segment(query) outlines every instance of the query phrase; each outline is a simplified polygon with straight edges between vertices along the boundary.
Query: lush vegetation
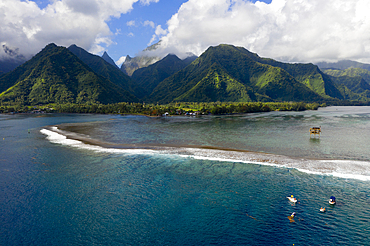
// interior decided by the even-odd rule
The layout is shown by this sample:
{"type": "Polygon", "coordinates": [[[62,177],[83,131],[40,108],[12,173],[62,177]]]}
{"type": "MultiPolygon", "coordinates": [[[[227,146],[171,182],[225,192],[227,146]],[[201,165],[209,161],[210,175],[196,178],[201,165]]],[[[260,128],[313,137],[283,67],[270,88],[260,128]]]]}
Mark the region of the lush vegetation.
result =
{"type": "MultiPolygon", "coordinates": [[[[229,102],[193,103],[184,102],[182,103],[172,103],[164,105],[133,103],[98,104],[74,104],[70,103],[64,104],[52,104],[36,106],[22,106],[21,104],[10,106],[0,105],[0,113],[10,113],[14,112],[23,113],[55,112],[62,113],[88,113],[111,114],[141,114],[151,116],[163,116],[166,112],[170,115],[185,115],[191,113],[197,115],[206,115],[211,114],[215,115],[230,114],[264,112],[275,111],[292,111],[315,110],[321,105],[317,103],[289,102],[269,102],[265,103],[259,102],[251,102],[247,103],[229,102]]],[[[326,106],[325,104],[320,106],[326,106]]]]}
{"type": "Polygon", "coordinates": [[[94,55],[75,45],[71,45],[68,49],[70,51],[80,59],[84,63],[92,69],[96,74],[105,78],[110,81],[114,84],[122,88],[126,91],[131,94],[132,93],[131,97],[133,102],[137,102],[140,100],[134,97],[141,97],[142,95],[141,88],[127,75],[121,71],[115,66],[112,65],[107,62],[100,56],[94,55]]]}
{"type": "Polygon", "coordinates": [[[63,47],[59,47],[51,43],[29,61],[15,69],[15,70],[0,77],[0,102],[3,104],[14,105],[12,104],[33,105],[55,103],[63,104],[68,103],[113,103],[123,101],[138,101],[132,94],[112,82],[106,78],[98,75],[90,68],[67,49],[63,47]]]}
{"type": "Polygon", "coordinates": [[[182,60],[175,55],[170,54],[165,57],[161,60],[147,67],[138,69],[132,74],[132,78],[137,84],[143,88],[143,96],[148,96],[159,83],[173,74],[184,68],[197,58],[195,57],[190,57],[186,59],[182,60]]]}
{"type": "Polygon", "coordinates": [[[343,70],[333,69],[323,69],[324,73],[330,76],[333,81],[337,84],[339,89],[342,93],[346,99],[353,100],[365,101],[369,101],[370,95],[370,71],[360,68],[355,68],[351,67],[353,68],[348,68],[343,70]]]}
{"type": "Polygon", "coordinates": [[[126,65],[138,62],[146,67],[136,70],[131,78],[99,56],[93,55],[73,44],[68,49],[50,44],[30,60],[9,73],[0,76],[0,100],[1,112],[26,112],[33,111],[35,105],[46,105],[58,112],[101,113],[136,113],[148,115],[160,115],[166,112],[173,114],[195,111],[199,114],[227,114],[270,111],[275,110],[295,110],[316,109],[318,104],[343,105],[368,104],[370,97],[369,71],[361,69],[349,69],[341,72],[328,70],[326,74],[312,64],[290,64],[260,57],[243,48],[230,45],[221,45],[209,48],[198,58],[193,57],[183,61],[172,54],[152,65],[144,64],[154,57],[143,57],[126,61],[126,65]],[[187,102],[185,106],[178,102],[187,102]]]}
{"type": "Polygon", "coordinates": [[[325,100],[320,95],[310,89],[302,83],[298,82],[295,78],[282,68],[270,65],[256,55],[242,48],[229,45],[218,45],[220,46],[208,48],[200,57],[185,68],[164,80],[158,84],[149,97],[152,102],[167,103],[177,101],[215,101],[216,98],[221,101],[304,101],[308,102],[325,100]]]}

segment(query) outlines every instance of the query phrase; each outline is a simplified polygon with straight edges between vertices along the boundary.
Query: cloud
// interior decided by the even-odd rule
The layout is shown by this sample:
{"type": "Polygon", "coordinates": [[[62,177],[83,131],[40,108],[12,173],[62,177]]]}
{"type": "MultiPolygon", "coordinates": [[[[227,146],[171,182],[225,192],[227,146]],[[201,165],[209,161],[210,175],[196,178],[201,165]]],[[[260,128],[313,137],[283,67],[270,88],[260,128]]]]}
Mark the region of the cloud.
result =
{"type": "Polygon", "coordinates": [[[119,65],[119,67],[125,62],[126,58],[125,56],[121,56],[118,61],[115,62],[118,67],[119,65]]]}
{"type": "Polygon", "coordinates": [[[167,34],[169,32],[166,30],[162,29],[162,27],[163,26],[159,25],[156,27],[155,34],[153,34],[151,39],[149,43],[148,42],[148,46],[152,44],[157,40],[161,38],[163,36],[167,34]]]}
{"type": "Polygon", "coordinates": [[[149,5],[151,2],[156,3],[160,1],[158,0],[140,0],[140,2],[144,5],[149,5]]]}
{"type": "Polygon", "coordinates": [[[117,36],[118,35],[122,34],[122,30],[117,28],[116,27],[116,32],[113,34],[117,36]]]}
{"type": "Polygon", "coordinates": [[[130,20],[132,21],[129,21],[125,24],[128,26],[135,26],[136,25],[134,20],[130,20]]]}
{"type": "MultiPolygon", "coordinates": [[[[114,36],[107,23],[111,18],[119,18],[121,14],[125,14],[131,10],[134,3],[140,0],[51,0],[47,7],[40,8],[34,1],[28,0],[0,0],[0,44],[9,47],[14,47],[19,48],[19,53],[27,56],[36,54],[46,45],[53,42],[58,45],[67,46],[74,44],[93,52],[104,50],[103,46],[108,46],[113,43],[110,38],[114,36]]],[[[145,1],[141,0],[141,4],[148,4],[152,2],[156,2],[159,0],[149,1],[145,1]]],[[[0,58],[8,55],[0,48],[0,58]]]]}
{"type": "Polygon", "coordinates": [[[158,34],[161,35],[161,47],[163,54],[167,51],[189,51],[199,55],[209,47],[223,43],[232,44],[244,47],[265,57],[270,57],[286,61],[305,62],[312,62],[324,60],[331,61],[342,59],[350,59],[370,62],[370,16],[367,12],[370,8],[370,0],[272,0],[271,4],[260,2],[253,3],[245,0],[190,0],[181,6],[177,13],[167,22],[167,34],[158,30],[158,34]]]}
{"type": "Polygon", "coordinates": [[[156,28],[155,33],[157,36],[164,35],[168,34],[167,33],[167,30],[162,29],[161,25],[158,25],[156,28]]]}
{"type": "Polygon", "coordinates": [[[153,28],[155,28],[155,23],[152,21],[147,20],[142,24],[145,26],[149,26],[153,28]]]}

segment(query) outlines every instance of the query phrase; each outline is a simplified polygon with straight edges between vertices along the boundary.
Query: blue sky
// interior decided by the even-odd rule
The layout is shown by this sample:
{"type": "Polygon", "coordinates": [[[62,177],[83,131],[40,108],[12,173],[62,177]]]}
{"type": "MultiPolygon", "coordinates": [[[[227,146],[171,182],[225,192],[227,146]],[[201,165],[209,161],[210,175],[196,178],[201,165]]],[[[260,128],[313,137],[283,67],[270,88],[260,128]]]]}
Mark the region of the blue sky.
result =
{"type": "MultiPolygon", "coordinates": [[[[182,57],[186,51],[199,55],[210,46],[226,43],[244,47],[264,57],[268,57],[283,61],[298,62],[334,61],[348,59],[370,63],[370,18],[367,12],[370,7],[370,0],[272,0],[255,1],[243,0],[0,0],[0,44],[14,49],[18,48],[20,53],[27,55],[34,55],[50,42],[66,47],[75,44],[95,54],[101,55],[105,50],[117,62],[126,55],[135,56],[149,45],[162,40],[160,48],[155,55],[163,56],[169,53],[174,53],[182,57]]],[[[8,55],[0,48],[0,59],[8,55]]]]}
{"type": "MultiPolygon", "coordinates": [[[[147,47],[151,40],[156,26],[160,25],[165,28],[167,20],[168,20],[177,12],[184,0],[162,0],[157,3],[152,3],[149,5],[143,5],[137,2],[133,6],[133,10],[126,14],[122,14],[120,18],[113,18],[108,24],[112,31],[119,30],[120,33],[114,39],[115,44],[111,45],[109,48],[109,55],[116,60],[123,55],[129,55],[132,57],[147,47]],[[153,22],[154,28],[149,25],[144,26],[145,21],[153,22]],[[131,22],[135,22],[132,27],[127,24],[131,22]]],[[[157,38],[154,42],[158,42],[157,38]]]]}
{"type": "MultiPolygon", "coordinates": [[[[158,37],[154,42],[150,43],[155,29],[148,25],[146,26],[143,25],[145,21],[149,21],[153,22],[155,26],[161,25],[163,29],[166,28],[167,22],[174,14],[176,14],[181,5],[188,1],[182,0],[160,0],[159,2],[148,5],[143,5],[137,2],[133,6],[133,10],[126,14],[122,14],[120,18],[113,18],[108,23],[112,31],[116,30],[120,30],[120,34],[115,37],[114,40],[115,44],[111,45],[108,49],[109,55],[117,61],[122,55],[130,55],[131,57],[136,56],[139,52],[143,50],[150,44],[158,42],[158,37]],[[136,22],[134,26],[129,26],[126,24],[132,21],[136,22]]],[[[272,0],[263,0],[263,2],[270,3],[272,0]]],[[[250,1],[255,2],[256,0],[250,1]]]]}

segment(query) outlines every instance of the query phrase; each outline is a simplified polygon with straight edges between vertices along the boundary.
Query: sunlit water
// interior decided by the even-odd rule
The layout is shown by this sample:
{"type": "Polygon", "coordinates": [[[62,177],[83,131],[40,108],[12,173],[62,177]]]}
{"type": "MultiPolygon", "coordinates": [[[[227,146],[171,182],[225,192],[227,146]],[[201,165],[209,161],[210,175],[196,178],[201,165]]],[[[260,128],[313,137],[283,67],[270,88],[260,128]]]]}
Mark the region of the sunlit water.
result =
{"type": "Polygon", "coordinates": [[[0,231],[0,245],[246,245],[370,245],[370,146],[370,107],[328,107],[317,111],[295,112],[277,112],[231,116],[219,116],[150,118],[141,116],[87,115],[48,115],[42,116],[0,115],[0,217],[2,224],[0,231]],[[310,137],[309,128],[313,126],[322,126],[321,137],[310,137]],[[286,197],[292,194],[299,199],[297,204],[290,203],[286,197]],[[337,204],[332,206],[327,203],[331,195],[337,196],[337,204]],[[293,211],[297,216],[291,221],[288,217],[293,211]],[[320,213],[319,207],[326,207],[326,213],[320,213]]]}

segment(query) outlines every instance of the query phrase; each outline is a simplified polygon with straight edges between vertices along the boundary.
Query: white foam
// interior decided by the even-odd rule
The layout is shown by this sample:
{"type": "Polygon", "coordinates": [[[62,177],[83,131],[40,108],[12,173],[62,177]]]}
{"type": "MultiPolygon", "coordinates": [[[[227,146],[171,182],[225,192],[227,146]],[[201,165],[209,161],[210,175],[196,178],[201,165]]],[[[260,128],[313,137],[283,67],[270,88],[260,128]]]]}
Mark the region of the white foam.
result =
{"type": "Polygon", "coordinates": [[[199,160],[203,160],[227,162],[254,164],[284,168],[293,168],[301,172],[309,174],[331,176],[347,179],[355,179],[363,181],[370,181],[370,162],[365,161],[347,160],[316,160],[294,159],[284,156],[260,153],[219,150],[211,149],[189,148],[177,148],[169,147],[158,150],[144,149],[126,149],[104,148],[100,146],[90,145],[77,140],[69,139],[56,127],[52,127],[51,130],[43,129],[39,131],[46,136],[48,140],[53,143],[99,152],[136,155],[144,154],[148,155],[163,155],[184,158],[191,158],[199,160]]]}
{"type": "Polygon", "coordinates": [[[51,128],[57,131],[53,131],[45,129],[40,130],[41,133],[47,136],[46,138],[51,142],[54,143],[82,149],[93,150],[91,151],[99,152],[114,153],[121,154],[119,153],[126,154],[151,154],[156,153],[152,150],[140,149],[123,149],[105,148],[98,146],[97,146],[86,144],[81,141],[70,139],[69,139],[65,136],[61,134],[56,132],[59,130],[55,127],[51,128]]]}

